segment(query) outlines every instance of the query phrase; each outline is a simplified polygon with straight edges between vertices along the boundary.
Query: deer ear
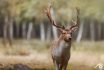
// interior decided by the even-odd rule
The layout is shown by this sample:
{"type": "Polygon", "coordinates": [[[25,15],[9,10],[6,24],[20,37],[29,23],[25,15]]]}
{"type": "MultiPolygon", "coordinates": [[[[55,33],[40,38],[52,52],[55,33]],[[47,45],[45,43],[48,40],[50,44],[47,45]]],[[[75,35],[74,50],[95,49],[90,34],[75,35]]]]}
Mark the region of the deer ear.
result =
{"type": "Polygon", "coordinates": [[[60,32],[63,33],[63,29],[59,29],[60,32]]]}
{"type": "Polygon", "coordinates": [[[75,27],[71,29],[70,32],[70,33],[75,32],[78,28],[79,27],[75,27]]]}
{"type": "Polygon", "coordinates": [[[62,28],[58,28],[58,29],[62,34],[65,28],[63,25],[62,28]]]}

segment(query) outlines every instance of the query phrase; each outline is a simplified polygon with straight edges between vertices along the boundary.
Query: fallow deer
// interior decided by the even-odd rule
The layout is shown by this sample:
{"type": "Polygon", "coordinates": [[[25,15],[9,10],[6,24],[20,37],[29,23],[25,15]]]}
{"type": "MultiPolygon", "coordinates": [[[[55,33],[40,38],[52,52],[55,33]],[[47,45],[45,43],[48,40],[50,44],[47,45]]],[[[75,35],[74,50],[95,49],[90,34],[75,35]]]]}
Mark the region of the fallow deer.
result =
{"type": "Polygon", "coordinates": [[[71,42],[72,44],[71,39],[72,41],[72,35],[74,31],[78,28],[79,20],[79,10],[77,7],[76,10],[77,17],[76,21],[72,20],[73,25],[68,28],[63,27],[65,26],[60,26],[56,24],[56,22],[53,18],[51,13],[52,9],[52,8],[51,4],[45,11],[46,14],[50,21],[52,25],[56,27],[61,33],[58,39],[56,40],[58,41],[54,41],[53,46],[51,50],[51,54],[53,61],[53,62],[55,66],[56,70],[66,70],[68,63],[68,62],[70,58],[70,54],[71,56],[70,52],[71,48],[71,42]]]}

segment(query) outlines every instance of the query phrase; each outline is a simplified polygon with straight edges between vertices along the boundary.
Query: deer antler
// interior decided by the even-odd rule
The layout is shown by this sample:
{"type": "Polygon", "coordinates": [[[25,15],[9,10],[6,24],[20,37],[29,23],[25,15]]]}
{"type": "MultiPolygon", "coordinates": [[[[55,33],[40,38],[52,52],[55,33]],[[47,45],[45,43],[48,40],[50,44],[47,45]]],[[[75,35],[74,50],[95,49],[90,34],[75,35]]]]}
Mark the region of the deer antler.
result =
{"type": "Polygon", "coordinates": [[[72,20],[72,24],[73,23],[75,24],[69,28],[71,29],[69,29],[71,32],[78,28],[79,22],[80,24],[79,15],[79,8],[76,8],[77,16],[77,20],[76,21],[72,20]]]}
{"type": "Polygon", "coordinates": [[[60,26],[56,24],[56,22],[52,16],[51,12],[52,8],[52,6],[50,4],[49,6],[45,11],[46,14],[52,24],[53,25],[59,29],[60,30],[66,29],[65,28],[64,26],[60,26]]]}

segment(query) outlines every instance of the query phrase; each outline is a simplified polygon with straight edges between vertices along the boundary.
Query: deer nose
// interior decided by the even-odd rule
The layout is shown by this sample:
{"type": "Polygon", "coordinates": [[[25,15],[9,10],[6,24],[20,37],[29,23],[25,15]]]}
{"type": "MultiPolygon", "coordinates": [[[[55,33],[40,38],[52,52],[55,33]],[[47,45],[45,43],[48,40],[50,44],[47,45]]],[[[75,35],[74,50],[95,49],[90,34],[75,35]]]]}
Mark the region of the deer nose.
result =
{"type": "Polygon", "coordinates": [[[72,37],[69,33],[67,36],[67,39],[73,38],[72,37]]]}

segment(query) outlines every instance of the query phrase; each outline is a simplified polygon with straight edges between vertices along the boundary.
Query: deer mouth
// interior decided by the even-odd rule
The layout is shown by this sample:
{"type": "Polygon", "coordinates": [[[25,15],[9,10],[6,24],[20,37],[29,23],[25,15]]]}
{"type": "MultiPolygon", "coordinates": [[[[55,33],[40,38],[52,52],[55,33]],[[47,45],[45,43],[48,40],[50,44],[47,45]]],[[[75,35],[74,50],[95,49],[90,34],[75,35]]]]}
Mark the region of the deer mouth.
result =
{"type": "Polygon", "coordinates": [[[67,38],[69,39],[65,39],[64,38],[65,42],[70,42],[71,40],[71,38],[67,38]]]}

